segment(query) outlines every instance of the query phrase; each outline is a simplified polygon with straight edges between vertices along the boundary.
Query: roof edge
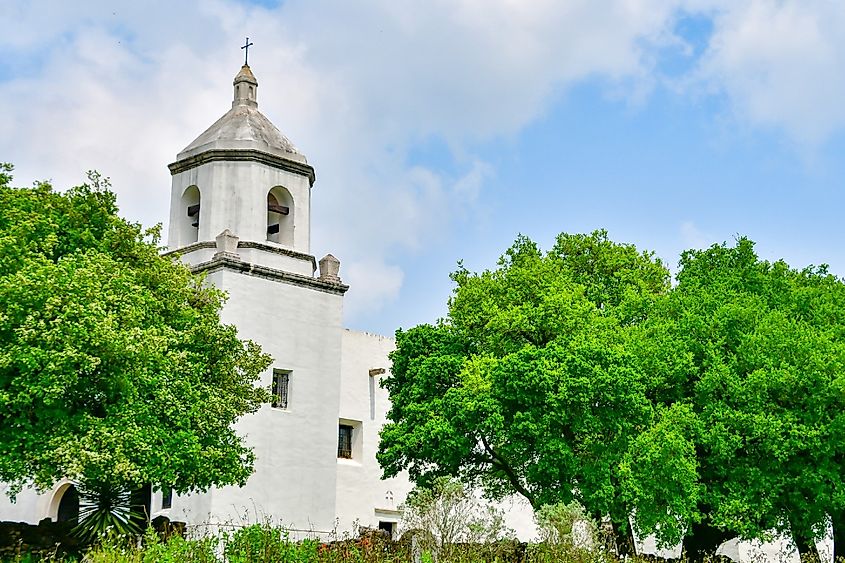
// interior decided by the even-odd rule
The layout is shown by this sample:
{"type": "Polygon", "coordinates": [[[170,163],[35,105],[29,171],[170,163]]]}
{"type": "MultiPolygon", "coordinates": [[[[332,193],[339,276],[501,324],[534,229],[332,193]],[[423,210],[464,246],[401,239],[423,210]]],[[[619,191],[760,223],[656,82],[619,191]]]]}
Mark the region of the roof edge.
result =
{"type": "Polygon", "coordinates": [[[168,165],[171,176],[200,166],[204,164],[216,161],[252,161],[261,163],[281,170],[306,176],[309,180],[309,184],[312,188],[316,178],[314,169],[311,165],[254,149],[212,149],[176,161],[168,165]]]}
{"type": "Polygon", "coordinates": [[[195,265],[190,270],[196,274],[205,272],[210,273],[222,270],[228,270],[243,274],[312,289],[327,293],[343,296],[350,286],[340,283],[334,283],[289,272],[249,263],[223,255],[217,255],[212,260],[195,265]]]}

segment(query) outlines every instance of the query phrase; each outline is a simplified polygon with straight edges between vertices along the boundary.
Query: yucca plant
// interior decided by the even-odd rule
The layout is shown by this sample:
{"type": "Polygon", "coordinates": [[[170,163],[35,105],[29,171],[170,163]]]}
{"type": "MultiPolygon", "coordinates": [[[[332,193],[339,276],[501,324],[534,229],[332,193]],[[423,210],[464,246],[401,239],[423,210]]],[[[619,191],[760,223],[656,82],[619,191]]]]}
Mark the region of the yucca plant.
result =
{"type": "Polygon", "coordinates": [[[140,535],[142,531],[139,521],[143,521],[144,517],[132,508],[132,496],[130,491],[113,483],[85,483],[78,486],[80,503],[78,524],[73,530],[73,534],[83,542],[89,544],[108,534],[123,536],[140,535]]]}

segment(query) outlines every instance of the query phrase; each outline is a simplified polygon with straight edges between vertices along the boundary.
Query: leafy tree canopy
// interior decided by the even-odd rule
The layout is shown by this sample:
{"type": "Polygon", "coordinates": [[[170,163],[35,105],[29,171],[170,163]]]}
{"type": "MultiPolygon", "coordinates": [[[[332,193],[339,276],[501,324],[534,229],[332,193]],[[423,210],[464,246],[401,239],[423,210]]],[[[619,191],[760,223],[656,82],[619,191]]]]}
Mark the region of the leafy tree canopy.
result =
{"type": "Polygon", "coordinates": [[[393,402],[377,456],[388,476],[407,469],[412,479],[423,484],[440,475],[455,475],[495,496],[518,492],[536,507],[578,500],[596,519],[609,515],[616,528],[624,530],[631,514],[640,535],[654,533],[665,546],[686,537],[687,555],[697,560],[732,536],[767,539],[773,530],[792,534],[804,552],[833,517],[836,555],[845,553],[845,377],[845,284],[822,267],[796,270],[784,263],[759,260],[749,239],[682,254],[676,285],[670,288],[666,269],[652,255],[609,241],[602,230],[589,235],[560,235],[553,249],[543,254],[533,242],[521,237],[503,256],[496,269],[475,274],[461,267],[452,275],[456,285],[445,320],[398,332],[391,377],[384,381],[393,402]]]}
{"type": "MultiPolygon", "coordinates": [[[[641,474],[634,487],[650,488],[632,493],[632,502],[649,514],[659,505],[670,506],[694,534],[703,525],[723,532],[712,536],[716,544],[734,534],[747,538],[764,538],[771,529],[793,534],[800,548],[823,533],[829,515],[841,515],[845,493],[841,484],[845,422],[845,285],[824,267],[796,270],[781,261],[771,263],[758,259],[752,242],[741,237],[733,247],[721,245],[682,254],[677,286],[652,312],[642,329],[637,357],[643,370],[661,371],[669,363],[685,365],[673,374],[660,398],[667,416],[648,432],[662,434],[663,440],[641,439],[626,469],[641,474]],[[658,471],[662,465],[663,479],[645,479],[647,473],[658,471]]],[[[656,523],[637,518],[644,532],[654,531],[656,523]]]]}
{"type": "Polygon", "coordinates": [[[0,167],[0,426],[0,480],[13,484],[12,495],[28,484],[44,489],[64,477],[86,484],[131,487],[146,483],[172,487],[179,493],[220,485],[244,483],[252,471],[253,454],[231,428],[241,415],[255,411],[266,398],[266,391],[253,385],[270,361],[255,343],[239,340],[234,327],[221,324],[219,314],[225,295],[194,277],[184,265],[159,255],[158,229],[147,230],[121,219],[107,181],[94,172],[89,183],[59,194],[46,182],[30,188],[12,188],[10,164],[0,167]]]}
{"type": "Polygon", "coordinates": [[[475,274],[461,267],[451,276],[456,284],[446,320],[398,332],[391,376],[384,383],[392,399],[389,422],[382,431],[378,458],[388,476],[407,468],[412,479],[423,484],[442,474],[459,476],[466,482],[481,485],[494,498],[517,491],[536,507],[579,499],[595,517],[610,514],[616,524],[625,529],[631,509],[621,494],[621,462],[631,440],[655,416],[648,391],[653,385],[632,368],[626,344],[626,328],[639,322],[649,303],[669,290],[669,273],[659,260],[628,245],[613,243],[602,230],[588,235],[560,235],[551,251],[544,253],[531,241],[521,236],[499,261],[498,269],[475,274]]]}

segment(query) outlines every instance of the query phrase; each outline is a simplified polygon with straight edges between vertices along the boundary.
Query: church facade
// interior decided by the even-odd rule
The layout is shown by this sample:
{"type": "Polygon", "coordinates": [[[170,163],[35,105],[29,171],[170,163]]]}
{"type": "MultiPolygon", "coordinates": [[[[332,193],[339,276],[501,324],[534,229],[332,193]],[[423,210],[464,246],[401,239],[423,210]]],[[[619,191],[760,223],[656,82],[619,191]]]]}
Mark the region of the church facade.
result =
{"type": "MultiPolygon", "coordinates": [[[[274,361],[258,383],[272,391],[272,402],[237,421],[236,428],[256,454],[254,472],[244,487],[213,488],[208,492],[176,496],[167,491],[148,491],[145,501],[151,519],[162,515],[200,531],[264,521],[287,527],[294,537],[312,536],[328,538],[354,532],[359,527],[382,528],[395,537],[400,533],[401,505],[412,486],[405,475],[383,480],[376,458],[379,437],[390,403],[379,382],[389,374],[394,339],[342,328],[343,297],[348,289],[340,275],[339,261],[330,254],[317,261],[310,251],[310,207],[316,172],[292,143],[257,108],[258,83],[249,66],[243,65],[235,78],[232,108],[177,155],[176,161],[168,166],[172,175],[168,252],[229,295],[221,319],[237,327],[240,337],[258,342],[274,361]]],[[[78,513],[78,500],[72,483],[64,479],[48,491],[23,490],[12,504],[0,482],[0,521],[38,522],[45,518],[60,520],[78,513]]],[[[798,560],[787,539],[779,538],[773,543],[731,541],[723,545],[719,552],[736,560],[798,560]]],[[[502,502],[507,524],[523,541],[536,538],[532,512],[526,501],[516,498],[502,502]]],[[[678,558],[681,546],[660,550],[651,536],[638,541],[638,551],[678,558]]],[[[829,535],[819,546],[824,554],[832,553],[829,535]]]]}
{"type": "Polygon", "coordinates": [[[392,339],[345,330],[342,326],[343,297],[348,288],[339,277],[339,261],[329,254],[317,263],[310,246],[310,204],[316,173],[294,146],[257,108],[258,82],[246,64],[235,77],[233,107],[179,154],[170,166],[172,185],[168,249],[230,297],[222,313],[223,321],[238,327],[240,337],[256,341],[275,361],[259,383],[273,391],[273,403],[238,421],[238,429],[256,453],[255,472],[245,487],[227,487],[172,500],[167,516],[190,524],[239,522],[268,518],[297,531],[322,533],[351,529],[355,524],[395,531],[399,521],[398,505],[411,487],[406,478],[382,480],[375,458],[379,434],[389,402],[379,382],[388,372],[392,339]]]}
{"type": "MultiPolygon", "coordinates": [[[[258,383],[272,390],[273,402],[238,421],[237,430],[256,453],[255,471],[244,487],[217,487],[205,493],[175,496],[168,491],[149,491],[146,501],[151,519],[160,515],[195,526],[239,525],[257,521],[273,521],[301,534],[325,535],[353,530],[355,526],[380,527],[396,534],[400,517],[399,506],[412,486],[406,478],[383,479],[374,455],[390,401],[379,383],[389,373],[390,338],[346,330],[342,326],[343,297],[348,288],[339,277],[339,261],[329,254],[318,262],[310,251],[310,207],[315,171],[287,138],[257,109],[257,80],[246,64],[234,79],[234,98],[231,109],[176,156],[176,161],[169,166],[173,178],[167,252],[229,295],[221,319],[236,326],[241,338],[255,340],[274,361],[258,383]]],[[[0,499],[0,520],[31,522],[73,514],[76,500],[72,483],[66,481],[41,494],[25,489],[12,504],[4,494],[0,499]]]]}

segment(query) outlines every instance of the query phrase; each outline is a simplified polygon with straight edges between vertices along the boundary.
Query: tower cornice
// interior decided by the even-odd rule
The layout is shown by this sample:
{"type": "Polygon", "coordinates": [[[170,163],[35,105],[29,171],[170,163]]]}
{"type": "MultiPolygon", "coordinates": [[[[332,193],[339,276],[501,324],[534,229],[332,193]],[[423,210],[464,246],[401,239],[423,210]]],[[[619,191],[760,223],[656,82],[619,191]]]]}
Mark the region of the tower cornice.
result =
{"type": "Polygon", "coordinates": [[[184,158],[168,165],[172,176],[210,162],[219,161],[247,161],[258,162],[281,170],[299,174],[308,178],[310,186],[313,187],[316,178],[314,168],[306,163],[295,161],[266,152],[254,149],[212,149],[184,158]]]}
{"type": "Polygon", "coordinates": [[[215,256],[212,260],[192,266],[191,271],[196,274],[203,273],[211,273],[222,270],[227,270],[247,275],[298,286],[336,295],[344,295],[349,288],[349,286],[339,282],[329,281],[323,279],[310,277],[246,262],[227,256],[215,256]]]}

